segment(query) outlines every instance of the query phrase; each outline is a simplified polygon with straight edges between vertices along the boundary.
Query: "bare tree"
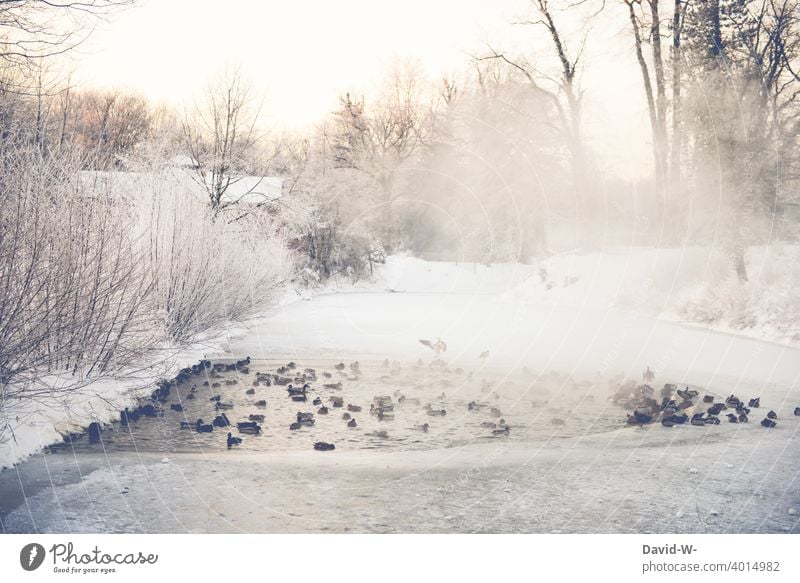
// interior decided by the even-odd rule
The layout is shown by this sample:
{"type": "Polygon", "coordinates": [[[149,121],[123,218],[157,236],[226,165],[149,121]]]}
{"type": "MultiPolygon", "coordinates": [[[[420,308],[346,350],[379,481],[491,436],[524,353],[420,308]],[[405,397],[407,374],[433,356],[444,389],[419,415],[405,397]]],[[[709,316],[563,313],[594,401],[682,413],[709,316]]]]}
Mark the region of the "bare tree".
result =
{"type": "Polygon", "coordinates": [[[91,31],[92,26],[97,19],[107,17],[117,10],[135,4],[135,0],[0,0],[0,61],[16,66],[27,66],[40,60],[69,51],[82,43],[91,31]]]}
{"type": "Polygon", "coordinates": [[[661,198],[663,206],[665,198],[666,179],[668,175],[667,160],[668,151],[667,140],[667,109],[665,67],[662,51],[662,42],[661,21],[659,13],[659,0],[645,0],[649,13],[649,22],[645,23],[637,13],[636,7],[642,5],[642,0],[623,0],[627,6],[634,39],[634,48],[644,87],[653,139],[653,152],[657,193],[661,198]],[[651,60],[653,70],[651,74],[644,51],[643,28],[647,27],[649,45],[652,51],[651,60]]]}
{"type": "Polygon", "coordinates": [[[366,174],[377,183],[380,195],[379,202],[382,208],[384,226],[390,239],[393,227],[392,206],[399,194],[395,184],[398,170],[432,141],[435,132],[434,109],[427,95],[419,68],[413,63],[396,63],[379,97],[369,108],[363,98],[357,99],[348,94],[340,98],[340,109],[334,113],[332,130],[326,137],[336,167],[357,170],[366,174]]]}
{"type": "Polygon", "coordinates": [[[75,91],[66,89],[59,104],[63,109],[60,116],[61,122],[57,139],[61,143],[68,141],[73,145],[80,147],[88,156],[88,160],[97,168],[104,169],[118,167],[142,144],[152,136],[153,116],[149,102],[141,95],[116,91],[75,91]]]}
{"type": "Polygon", "coordinates": [[[673,192],[680,191],[682,178],[681,167],[681,155],[683,144],[682,81],[683,71],[682,36],[687,2],[683,0],[674,0],[673,5],[671,30],[672,38],[671,52],[672,70],[672,136],[669,165],[670,169],[670,185],[673,192]]]}
{"type": "Polygon", "coordinates": [[[256,106],[251,90],[238,69],[228,69],[221,78],[207,87],[204,103],[185,115],[182,126],[183,142],[195,165],[197,181],[208,194],[210,206],[217,212],[236,202],[225,198],[229,188],[242,179],[242,173],[246,168],[261,136],[257,129],[260,107],[256,106]]]}
{"type": "Polygon", "coordinates": [[[579,200],[583,200],[589,187],[586,149],[582,134],[581,92],[577,78],[588,32],[583,35],[577,51],[570,53],[565,36],[556,22],[552,8],[547,0],[530,0],[540,18],[532,20],[525,20],[518,23],[525,26],[542,27],[546,32],[558,63],[559,75],[554,78],[537,69],[529,58],[512,56],[489,46],[489,54],[477,58],[477,60],[500,60],[523,75],[528,81],[533,90],[547,97],[554,107],[559,119],[562,134],[569,152],[575,192],[579,200]],[[555,86],[554,91],[546,87],[548,83],[555,86]]]}

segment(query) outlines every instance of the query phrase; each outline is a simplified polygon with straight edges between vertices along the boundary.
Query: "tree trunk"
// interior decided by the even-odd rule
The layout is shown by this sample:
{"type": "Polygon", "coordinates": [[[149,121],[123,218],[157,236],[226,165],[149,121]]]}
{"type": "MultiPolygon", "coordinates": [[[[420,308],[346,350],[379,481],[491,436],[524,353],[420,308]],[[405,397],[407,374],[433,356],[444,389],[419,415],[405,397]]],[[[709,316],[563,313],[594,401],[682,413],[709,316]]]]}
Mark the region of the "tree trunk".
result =
{"type": "MultiPolygon", "coordinates": [[[[642,78],[645,91],[653,142],[653,150],[656,187],[663,207],[664,195],[663,185],[665,181],[664,146],[664,132],[662,128],[662,120],[658,120],[661,100],[659,94],[659,105],[656,101],[650,73],[643,51],[643,43],[639,23],[636,17],[633,0],[628,0],[629,15],[634,35],[634,47],[642,78]]],[[[659,92],[663,90],[663,83],[661,88],[658,88],[659,92]]],[[[661,74],[663,75],[663,68],[661,74]]]]}
{"type": "Polygon", "coordinates": [[[670,161],[670,186],[673,193],[681,191],[681,160],[682,138],[682,78],[681,32],[682,24],[682,0],[674,0],[672,40],[672,137],[670,161]]]}

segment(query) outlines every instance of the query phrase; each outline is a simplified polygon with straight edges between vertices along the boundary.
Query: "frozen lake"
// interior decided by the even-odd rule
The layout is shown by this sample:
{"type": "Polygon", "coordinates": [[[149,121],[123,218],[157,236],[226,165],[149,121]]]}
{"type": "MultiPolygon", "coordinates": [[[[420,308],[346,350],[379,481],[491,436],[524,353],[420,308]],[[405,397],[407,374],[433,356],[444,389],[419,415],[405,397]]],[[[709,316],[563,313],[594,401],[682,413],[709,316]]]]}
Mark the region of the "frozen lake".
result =
{"type": "Polygon", "coordinates": [[[800,350],[662,321],[636,310],[535,306],[508,301],[490,293],[400,293],[374,292],[329,294],[289,305],[253,325],[247,334],[231,339],[227,358],[252,356],[249,374],[222,373],[218,391],[193,381],[172,394],[170,403],[182,402],[185,410],[103,433],[103,444],[89,444],[86,437],[0,474],[0,517],[7,532],[797,532],[800,507],[800,418],[791,414],[799,403],[800,350]],[[719,400],[734,392],[745,399],[760,395],[764,414],[770,408],[778,412],[779,427],[764,430],[757,410],[748,425],[623,428],[624,411],[607,400],[617,377],[639,378],[648,364],[656,371],[656,387],[666,382],[694,385],[719,400]],[[213,419],[213,393],[234,407],[225,412],[234,423],[256,413],[265,415],[262,436],[242,435],[243,444],[227,452],[223,428],[206,435],[178,428],[181,420],[213,419]],[[257,371],[272,372],[291,360],[318,373],[306,403],[291,402],[284,387],[251,386],[257,371]],[[392,396],[395,414],[382,420],[368,412],[379,395],[392,396]],[[446,340],[445,366],[429,366],[435,355],[417,339],[446,340]],[[288,430],[297,411],[315,412],[315,426],[288,430]],[[359,407],[357,428],[348,428],[342,417],[348,403],[359,407]],[[490,425],[502,418],[511,428],[509,435],[493,435],[490,425]],[[318,440],[336,443],[335,452],[315,452],[311,445],[318,440]],[[326,416],[312,402],[318,396],[329,409],[326,416]],[[196,399],[188,400],[191,384],[197,384],[196,399]],[[429,416],[427,406],[448,414],[429,416]],[[343,407],[333,407],[333,397],[343,398],[343,407]],[[359,374],[349,366],[358,359],[359,374]]]}

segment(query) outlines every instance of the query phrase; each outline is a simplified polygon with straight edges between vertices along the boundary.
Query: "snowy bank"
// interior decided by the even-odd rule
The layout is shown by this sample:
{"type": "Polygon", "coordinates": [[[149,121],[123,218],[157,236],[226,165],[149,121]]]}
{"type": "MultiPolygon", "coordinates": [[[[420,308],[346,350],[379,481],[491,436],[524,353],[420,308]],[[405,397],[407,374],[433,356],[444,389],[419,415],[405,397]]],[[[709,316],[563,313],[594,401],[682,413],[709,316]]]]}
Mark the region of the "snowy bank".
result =
{"type": "Polygon", "coordinates": [[[774,247],[748,249],[749,282],[740,286],[727,272],[723,254],[715,250],[691,248],[669,250],[640,248],[614,252],[557,255],[535,265],[432,262],[394,255],[376,269],[374,281],[331,280],[317,290],[287,290],[276,308],[264,315],[207,334],[190,347],[169,347],[133,379],[103,382],[89,386],[66,405],[48,406],[40,403],[15,423],[13,439],[0,445],[0,466],[8,466],[94,421],[109,422],[138,396],[151,393],[156,379],[173,377],[178,370],[203,358],[228,355],[267,358],[289,355],[302,359],[315,355],[336,358],[365,355],[413,360],[429,355],[416,339],[441,336],[449,342],[448,359],[472,367],[479,353],[491,348],[491,364],[520,365],[589,372],[600,370],[637,376],[647,363],[686,382],[713,382],[722,371],[738,376],[737,368],[747,368],[747,383],[777,382],[792,388],[796,374],[789,354],[765,357],[773,353],[753,342],[736,342],[681,330],[657,320],[692,322],[703,328],[772,340],[799,339],[798,300],[792,291],[799,282],[800,247],[774,247]]]}
{"type": "Polygon", "coordinates": [[[746,255],[749,281],[740,284],[731,266],[730,256],[721,249],[694,247],[668,249],[648,248],[632,248],[583,254],[560,254],[541,262],[534,275],[504,295],[505,301],[574,308],[617,308],[664,319],[695,324],[706,328],[777,342],[800,340],[800,299],[796,294],[800,281],[800,246],[775,245],[748,248],[746,255]]]}

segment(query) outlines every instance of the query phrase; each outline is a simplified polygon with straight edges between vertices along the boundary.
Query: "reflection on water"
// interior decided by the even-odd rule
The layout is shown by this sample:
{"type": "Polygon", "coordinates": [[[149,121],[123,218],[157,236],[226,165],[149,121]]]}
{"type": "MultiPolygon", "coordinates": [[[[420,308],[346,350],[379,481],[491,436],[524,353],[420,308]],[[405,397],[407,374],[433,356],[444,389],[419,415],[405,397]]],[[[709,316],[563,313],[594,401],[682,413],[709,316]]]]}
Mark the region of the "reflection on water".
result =
{"type": "Polygon", "coordinates": [[[543,441],[619,429],[625,419],[620,409],[609,404],[607,382],[578,382],[558,373],[538,374],[529,370],[508,371],[485,368],[469,371],[434,363],[362,362],[356,367],[347,362],[340,371],[336,362],[315,360],[311,362],[298,362],[297,368],[284,374],[289,378],[303,373],[304,369],[315,369],[316,380],[308,382],[307,402],[293,402],[285,386],[260,382],[254,387],[258,373],[274,373],[287,362],[252,360],[248,372],[232,371],[215,374],[205,370],[172,390],[166,403],[157,405],[164,412],[156,417],[142,417],[125,427],[117,423],[103,431],[100,443],[90,443],[87,435],[76,439],[71,444],[54,448],[90,452],[138,451],[189,452],[225,449],[228,430],[243,441],[234,451],[311,451],[316,441],[335,443],[337,450],[391,450],[400,451],[434,449],[492,440],[543,441]],[[199,433],[193,429],[198,418],[209,424],[219,414],[225,412],[233,427],[215,427],[211,433],[199,433]],[[248,421],[250,415],[264,415],[260,435],[241,434],[236,428],[237,422],[248,421]],[[314,413],[314,425],[289,430],[299,411],[314,413]],[[387,397],[383,419],[369,409],[378,402],[375,397],[387,397]],[[225,411],[216,411],[212,396],[234,406],[225,411]],[[357,421],[357,427],[348,427],[345,412],[357,421]],[[361,408],[361,412],[347,412],[348,404],[361,408]],[[181,404],[183,411],[170,410],[171,404],[181,404]],[[182,430],[180,422],[187,422],[192,428],[182,430]],[[328,409],[327,415],[318,412],[323,405],[328,409]],[[321,405],[312,405],[315,399],[321,399],[321,405]],[[342,406],[334,406],[338,397],[342,406]],[[420,427],[428,425],[427,433],[420,427]]]}

